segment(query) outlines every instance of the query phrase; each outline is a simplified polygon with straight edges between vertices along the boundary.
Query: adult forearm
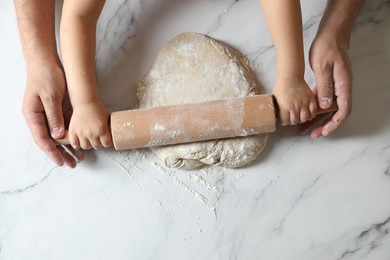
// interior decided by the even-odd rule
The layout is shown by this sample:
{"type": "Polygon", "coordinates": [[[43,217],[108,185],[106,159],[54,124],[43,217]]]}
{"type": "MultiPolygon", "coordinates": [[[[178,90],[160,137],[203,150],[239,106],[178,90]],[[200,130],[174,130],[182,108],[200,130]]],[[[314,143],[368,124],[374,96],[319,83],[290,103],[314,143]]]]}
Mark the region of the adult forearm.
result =
{"type": "Polygon", "coordinates": [[[55,17],[55,0],[14,0],[15,7],[18,21],[18,26],[24,53],[26,60],[27,68],[33,67],[36,62],[43,62],[47,64],[51,62],[58,62],[58,57],[55,36],[55,25],[54,21],[55,17]]]}
{"type": "Polygon", "coordinates": [[[324,14],[319,27],[318,34],[322,34],[323,33],[332,35],[332,37],[336,37],[338,41],[344,44],[349,45],[350,36],[352,32],[354,22],[362,6],[363,6],[364,0],[328,0],[327,6],[325,10],[324,14]]]}
{"type": "Polygon", "coordinates": [[[299,76],[303,77],[304,71],[304,58],[302,32],[302,22],[300,4],[299,0],[261,0],[269,30],[276,49],[276,56],[278,76],[287,77],[294,77],[299,76]]]}

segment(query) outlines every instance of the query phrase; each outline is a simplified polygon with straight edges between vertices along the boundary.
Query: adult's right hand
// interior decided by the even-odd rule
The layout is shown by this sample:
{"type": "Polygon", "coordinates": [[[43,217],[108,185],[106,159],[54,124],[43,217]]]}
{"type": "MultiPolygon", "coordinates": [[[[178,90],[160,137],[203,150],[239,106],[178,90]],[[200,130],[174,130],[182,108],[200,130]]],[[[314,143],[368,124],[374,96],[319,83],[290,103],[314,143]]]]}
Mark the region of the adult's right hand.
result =
{"type": "Polygon", "coordinates": [[[61,138],[64,134],[65,130],[64,118],[67,119],[71,114],[71,106],[67,94],[65,76],[62,67],[58,64],[38,63],[30,66],[27,72],[27,83],[24,96],[22,112],[28,125],[35,142],[46,155],[59,166],[66,165],[73,168],[78,164],[76,160],[84,160],[84,153],[80,150],[76,150],[69,146],[67,146],[68,151],[61,146],[56,145],[52,138],[61,138]]]}
{"type": "MultiPolygon", "coordinates": [[[[336,31],[331,33],[318,33],[311,46],[309,60],[316,78],[316,87],[313,92],[318,98],[320,108],[325,109],[329,107],[335,101],[338,106],[338,111],[328,120],[321,125],[312,130],[311,135],[314,139],[322,136],[326,136],[330,134],[340,127],[344,123],[351,113],[352,107],[352,68],[348,53],[348,41],[343,39],[344,37],[337,37],[336,31]]],[[[346,35],[347,33],[341,34],[346,35]]]]}

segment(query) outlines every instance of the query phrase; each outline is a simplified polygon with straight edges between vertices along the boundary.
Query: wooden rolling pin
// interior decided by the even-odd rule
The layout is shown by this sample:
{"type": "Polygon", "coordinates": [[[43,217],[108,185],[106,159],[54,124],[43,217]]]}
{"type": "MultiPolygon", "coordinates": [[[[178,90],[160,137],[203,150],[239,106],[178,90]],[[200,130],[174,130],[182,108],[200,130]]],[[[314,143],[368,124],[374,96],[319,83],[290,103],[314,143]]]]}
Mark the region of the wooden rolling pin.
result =
{"type": "MultiPolygon", "coordinates": [[[[268,133],[276,131],[276,118],[274,102],[272,95],[258,95],[244,97],[198,103],[167,106],[114,112],[111,115],[111,130],[114,146],[116,150],[120,150],[185,143],[224,138],[253,135],[263,133],[268,133]]],[[[331,108],[324,110],[319,110],[318,114],[328,113],[337,110],[337,106],[333,105],[331,108]]],[[[62,139],[56,140],[58,144],[65,145],[70,143],[67,136],[62,139]]]]}

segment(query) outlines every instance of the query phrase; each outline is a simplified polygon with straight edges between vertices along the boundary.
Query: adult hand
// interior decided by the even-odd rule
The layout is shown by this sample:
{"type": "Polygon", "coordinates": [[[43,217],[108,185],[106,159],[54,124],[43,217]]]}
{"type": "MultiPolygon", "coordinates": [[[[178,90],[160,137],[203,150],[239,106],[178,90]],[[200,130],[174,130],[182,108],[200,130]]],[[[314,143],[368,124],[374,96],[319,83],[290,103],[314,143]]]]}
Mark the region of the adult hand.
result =
{"type": "Polygon", "coordinates": [[[64,134],[64,111],[67,117],[71,115],[71,108],[69,100],[66,94],[66,86],[64,73],[61,67],[56,64],[53,65],[47,64],[35,64],[31,66],[27,73],[27,83],[24,98],[22,111],[34,139],[36,143],[47,156],[58,165],[61,166],[65,164],[73,169],[77,165],[76,158],[81,161],[84,157],[84,153],[80,150],[75,150],[68,145],[68,151],[61,146],[56,145],[52,138],[61,138],[64,134]],[[74,158],[70,153],[76,157],[74,158]]]}
{"type": "MultiPolygon", "coordinates": [[[[338,110],[331,118],[327,120],[321,125],[313,129],[311,133],[311,138],[317,138],[321,136],[327,136],[333,132],[343,124],[351,113],[352,105],[352,70],[348,52],[348,45],[339,40],[333,35],[327,34],[324,32],[317,36],[313,42],[310,51],[309,59],[311,67],[315,75],[316,81],[316,86],[313,92],[317,97],[320,108],[324,109],[329,107],[333,102],[337,102],[338,110]]],[[[304,125],[305,131],[311,125],[304,125]]]]}

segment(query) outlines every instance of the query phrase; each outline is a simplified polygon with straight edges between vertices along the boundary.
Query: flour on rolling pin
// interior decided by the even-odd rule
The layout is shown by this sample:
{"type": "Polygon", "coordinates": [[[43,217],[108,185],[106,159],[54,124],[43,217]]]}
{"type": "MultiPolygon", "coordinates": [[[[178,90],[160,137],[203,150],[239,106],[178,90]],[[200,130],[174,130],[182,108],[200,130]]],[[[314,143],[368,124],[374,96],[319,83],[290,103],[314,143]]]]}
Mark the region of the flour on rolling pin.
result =
{"type": "Polygon", "coordinates": [[[250,135],[267,132],[271,132],[275,130],[275,121],[272,96],[268,95],[263,95],[259,96],[252,96],[240,98],[235,98],[198,103],[169,106],[116,112],[111,115],[111,125],[115,148],[119,150],[126,149],[167,145],[181,143],[197,142],[199,141],[250,135]]]}
{"type": "Polygon", "coordinates": [[[241,104],[237,106],[237,104],[232,104],[231,99],[227,99],[225,102],[221,102],[221,108],[212,112],[216,115],[212,117],[206,117],[210,112],[208,106],[202,105],[195,106],[190,110],[191,114],[187,116],[191,121],[190,128],[194,130],[189,132],[189,130],[185,131],[189,126],[184,124],[179,124],[184,120],[180,120],[177,116],[172,118],[167,122],[161,121],[155,124],[151,130],[151,139],[148,145],[150,147],[168,143],[172,144],[179,143],[185,143],[203,140],[212,140],[222,136],[224,132],[225,137],[240,136],[247,136],[248,134],[243,128],[244,110],[243,105],[243,100],[239,100],[241,104]],[[225,118],[222,123],[220,120],[214,120],[217,118],[225,118]],[[225,124],[229,121],[229,125],[225,124]],[[180,142],[176,141],[180,138],[180,142]]]}

